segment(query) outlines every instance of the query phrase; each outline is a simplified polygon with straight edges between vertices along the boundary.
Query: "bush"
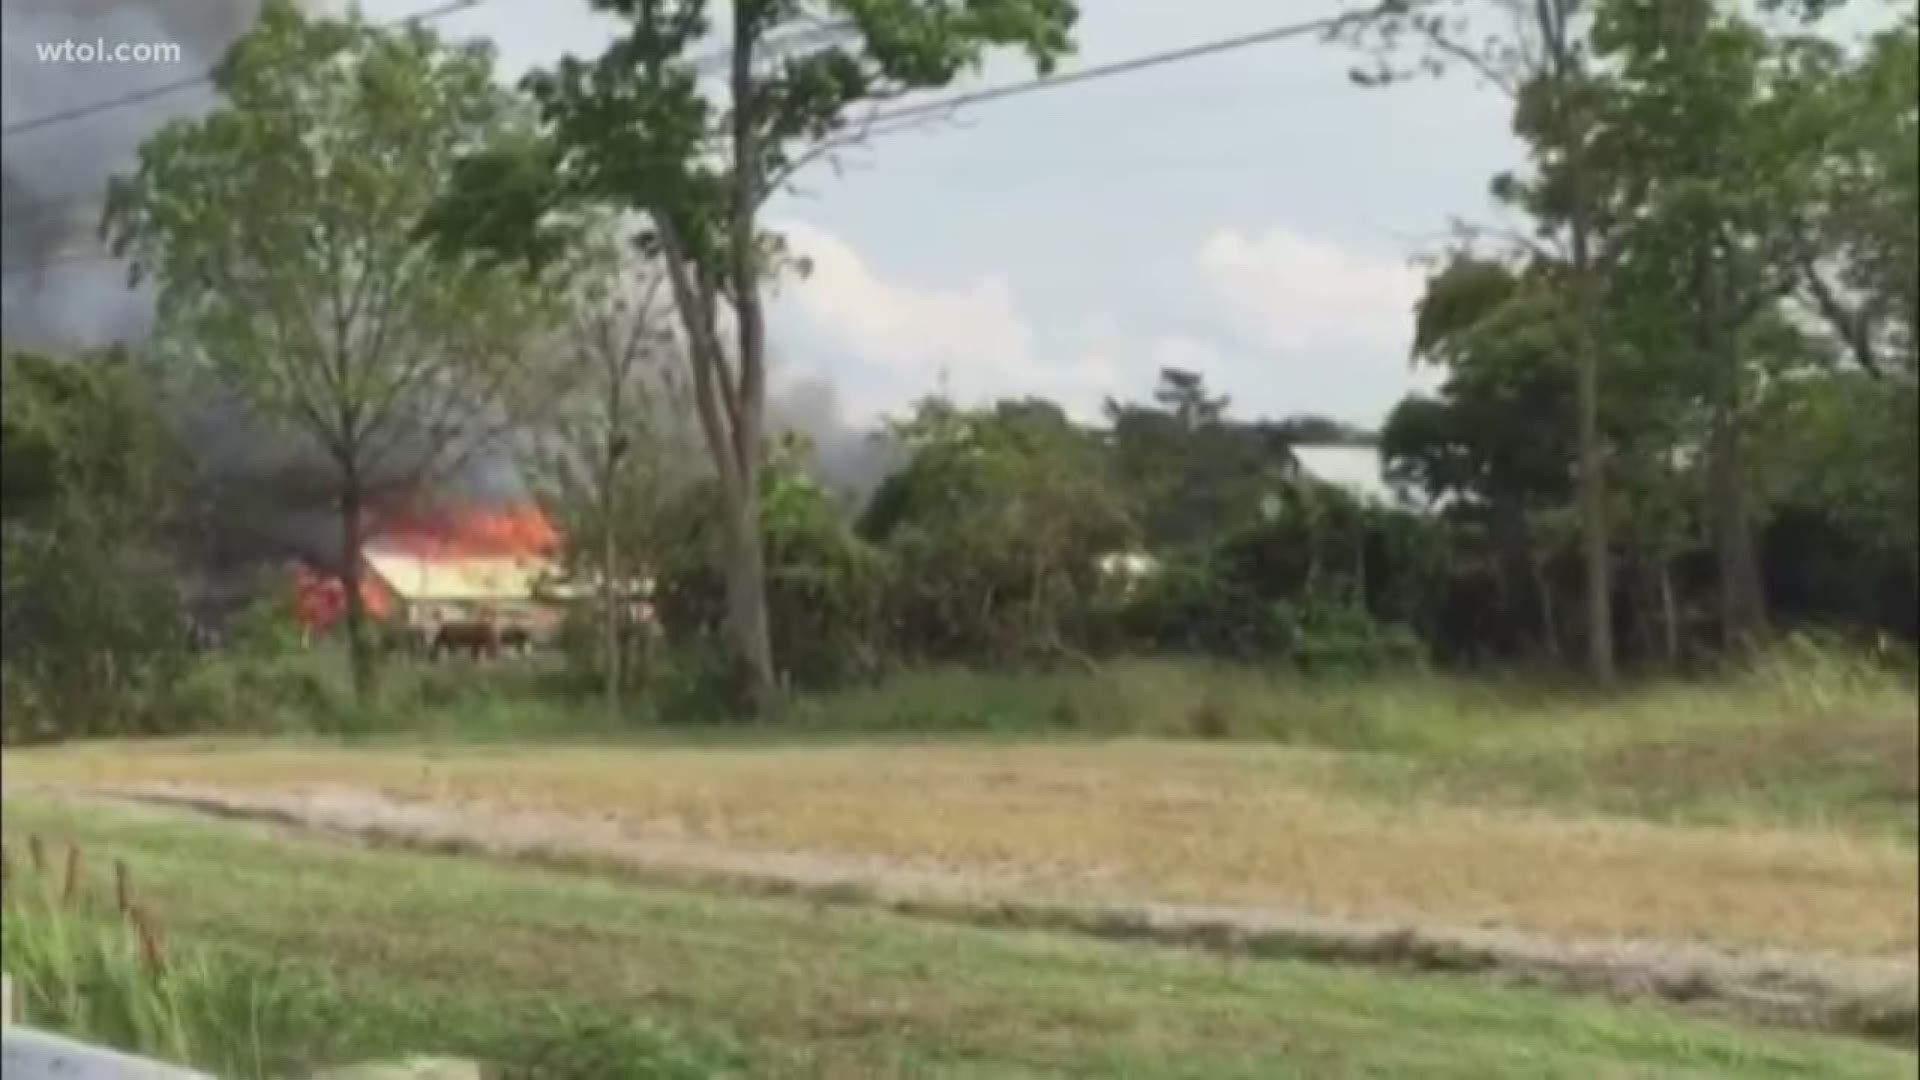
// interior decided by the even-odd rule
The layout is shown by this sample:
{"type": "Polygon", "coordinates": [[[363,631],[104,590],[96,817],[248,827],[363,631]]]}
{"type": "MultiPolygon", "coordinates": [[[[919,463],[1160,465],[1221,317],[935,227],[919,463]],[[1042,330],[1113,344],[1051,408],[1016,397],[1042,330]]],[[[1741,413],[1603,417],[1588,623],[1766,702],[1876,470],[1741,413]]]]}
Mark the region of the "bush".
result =
{"type": "MultiPolygon", "coordinates": [[[[888,581],[887,562],[878,550],[855,534],[825,490],[808,478],[795,458],[799,448],[788,446],[763,469],[762,522],[768,613],[774,653],[784,678],[797,687],[816,688],[869,679],[882,671],[884,658],[881,607],[888,581]]],[[[707,712],[716,700],[745,705],[741,686],[723,689],[721,677],[738,674],[709,654],[723,651],[726,614],[725,544],[717,496],[710,484],[689,487],[667,515],[677,527],[665,535],[659,557],[658,613],[677,658],[666,665],[680,668],[666,694],[675,713],[690,679],[705,686],[707,712]]]]}
{"type": "Polygon", "coordinates": [[[1284,657],[1303,670],[1312,672],[1361,673],[1418,666],[1424,662],[1424,647],[1418,636],[1406,627],[1382,623],[1354,604],[1309,599],[1303,602],[1279,601],[1273,605],[1270,615],[1284,657]]]}
{"type": "Polygon", "coordinates": [[[237,651],[200,657],[172,684],[162,706],[172,730],[259,734],[294,732],[344,734],[364,729],[373,722],[353,698],[342,658],[332,649],[316,648],[279,654],[262,654],[237,651]]]}
{"type": "Polygon", "coordinates": [[[0,736],[9,741],[63,736],[157,731],[165,718],[154,706],[184,660],[187,624],[166,553],[166,527],[174,518],[178,461],[143,370],[114,353],[76,362],[9,352],[0,362],[0,456],[6,466],[0,491],[0,682],[4,682],[5,716],[0,718],[0,736]]]}

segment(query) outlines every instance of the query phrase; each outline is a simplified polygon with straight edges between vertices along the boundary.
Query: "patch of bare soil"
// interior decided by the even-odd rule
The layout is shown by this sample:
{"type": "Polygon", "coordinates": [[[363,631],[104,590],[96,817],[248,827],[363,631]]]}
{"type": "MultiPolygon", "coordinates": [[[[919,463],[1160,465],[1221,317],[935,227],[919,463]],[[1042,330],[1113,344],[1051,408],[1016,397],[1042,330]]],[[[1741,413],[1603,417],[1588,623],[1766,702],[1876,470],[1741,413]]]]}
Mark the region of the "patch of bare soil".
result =
{"type": "Polygon", "coordinates": [[[184,784],[145,784],[89,794],[44,790],[60,797],[117,799],[300,827],[364,841],[618,870],[652,877],[803,895],[827,902],[874,904],[910,914],[995,926],[1028,926],[1266,956],[1283,956],[1473,973],[1504,981],[1662,1001],[1759,1022],[1850,1032],[1912,1045],[1919,1037],[1915,962],[1778,950],[1736,950],[1688,942],[1631,940],[1572,940],[1508,929],[1412,925],[1333,919],[1298,910],[1157,903],[1116,898],[1100,903],[1038,900],[1033,881],[959,871],[952,867],[827,853],[748,851],[703,843],[606,820],[399,800],[366,788],[339,784],[247,792],[184,784]]]}

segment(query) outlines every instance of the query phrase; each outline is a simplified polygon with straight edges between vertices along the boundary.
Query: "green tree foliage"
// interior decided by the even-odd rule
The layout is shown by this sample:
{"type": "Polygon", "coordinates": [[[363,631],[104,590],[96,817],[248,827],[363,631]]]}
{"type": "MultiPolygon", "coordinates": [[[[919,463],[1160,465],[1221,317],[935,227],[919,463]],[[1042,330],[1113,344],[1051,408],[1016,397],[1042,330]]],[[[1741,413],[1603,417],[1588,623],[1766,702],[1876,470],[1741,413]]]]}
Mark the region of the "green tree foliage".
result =
{"type": "MultiPolygon", "coordinates": [[[[768,461],[759,469],[761,529],[767,551],[770,628],[782,659],[781,682],[809,688],[871,678],[882,670],[888,646],[882,623],[882,605],[889,582],[885,555],[856,535],[842,508],[809,472],[810,447],[798,435],[770,444],[768,461]]],[[[679,488],[668,498],[655,528],[659,611],[683,669],[679,676],[696,684],[683,689],[707,697],[720,694],[731,710],[751,711],[753,703],[737,696],[742,683],[727,667],[729,654],[719,651],[725,636],[727,540],[713,478],[679,488]]]]}
{"type": "Polygon", "coordinates": [[[1110,400],[1106,405],[1114,467],[1132,499],[1146,545],[1156,550],[1193,544],[1253,520],[1263,499],[1273,496],[1297,468],[1286,429],[1271,422],[1241,422],[1226,417],[1228,398],[1209,396],[1200,375],[1175,369],[1162,370],[1152,404],[1124,404],[1110,400]]]}
{"type": "Polygon", "coordinates": [[[521,353],[547,321],[543,294],[516,274],[469,259],[434,259],[415,233],[458,158],[511,133],[514,103],[492,81],[491,55],[482,47],[443,48],[424,28],[382,31],[354,16],[342,21],[308,18],[291,0],[271,0],[218,67],[214,81],[226,104],[207,115],[170,124],[142,145],[136,170],[112,183],[106,220],[116,251],[130,257],[137,276],[157,280],[160,328],[171,359],[206,373],[271,423],[320,449],[332,466],[339,501],[348,625],[356,684],[364,696],[372,690],[374,651],[358,584],[360,544],[369,502],[416,487],[458,465],[501,434],[515,394],[533,391],[521,353]]]}
{"type": "Polygon", "coordinates": [[[961,412],[944,400],[923,401],[913,417],[895,427],[895,437],[913,452],[909,464],[881,485],[862,519],[860,533],[889,553],[895,575],[887,616],[899,647],[910,657],[923,659],[1050,660],[1075,651],[1098,582],[1100,557],[1129,547],[1134,527],[1099,440],[1046,401],[1008,401],[979,412],[961,412]]]}
{"type": "Polygon", "coordinates": [[[1796,216],[1813,196],[1824,157],[1817,135],[1801,118],[1792,60],[1804,49],[1796,38],[1773,38],[1730,6],[1711,0],[1608,0],[1601,4],[1593,34],[1594,51],[1610,68],[1600,92],[1601,139],[1620,198],[1633,210],[1623,223],[1623,274],[1638,297],[1662,297],[1674,315],[1675,343],[1698,373],[1708,426],[1707,465],[1708,514],[1716,553],[1721,634],[1729,647],[1746,648],[1766,632],[1768,620],[1756,541],[1756,496],[1749,462],[1753,404],[1763,373],[1747,344],[1757,323],[1773,312],[1792,286],[1796,216]]]}
{"type": "Polygon", "coordinates": [[[0,558],[4,565],[4,592],[0,594],[0,662],[6,739],[147,731],[161,721],[155,704],[182,662],[186,624],[166,553],[167,528],[177,507],[178,462],[144,371],[122,355],[62,359],[13,352],[0,361],[0,459],[5,465],[0,522],[0,558]]]}
{"type": "Polygon", "coordinates": [[[1790,261],[1799,295],[1837,337],[1855,364],[1878,376],[1912,381],[1920,371],[1920,193],[1920,169],[1913,150],[1920,137],[1920,35],[1915,32],[1920,16],[1910,10],[1898,25],[1878,33],[1857,58],[1824,41],[1800,39],[1786,55],[1780,91],[1790,105],[1783,122],[1798,140],[1817,148],[1821,159],[1794,211],[1790,261]]]}
{"type": "Polygon", "coordinates": [[[1382,463],[1390,480],[1422,492],[1463,524],[1471,523],[1486,548],[1500,552],[1499,573],[1509,595],[1529,595],[1538,619],[1536,638],[1549,653],[1558,652],[1563,633],[1549,568],[1556,550],[1549,538],[1574,490],[1576,443],[1562,418],[1570,411],[1576,387],[1570,344],[1574,330],[1565,300],[1543,276],[1520,274],[1500,263],[1461,255],[1433,277],[1416,313],[1415,356],[1447,371],[1437,398],[1410,398],[1395,409],[1381,433],[1382,463]]]}
{"type": "Polygon", "coordinates": [[[866,102],[947,85],[997,47],[1019,48],[1044,70],[1069,49],[1076,9],[1071,0],[737,0],[729,6],[727,68],[718,90],[703,82],[695,62],[713,22],[709,0],[593,0],[593,7],[619,19],[623,33],[594,61],[570,59],[527,80],[547,125],[544,144],[472,159],[436,228],[445,240],[539,258],[556,250],[554,211],[587,204],[636,211],[650,219],[642,240],[663,259],[688,350],[696,412],[713,462],[727,540],[728,635],[759,711],[778,710],[777,680],[766,593],[766,557],[758,524],[766,403],[766,286],[783,266],[783,245],[760,227],[760,208],[807,163],[859,139],[857,108],[866,102]]]}
{"type": "Polygon", "coordinates": [[[1384,62],[1371,72],[1355,73],[1361,83],[1389,82],[1406,74],[1390,62],[1407,38],[1419,43],[1421,66],[1431,74],[1462,63],[1513,99],[1513,130],[1528,146],[1530,171],[1496,178],[1495,195],[1531,218],[1533,240],[1525,241],[1539,271],[1556,276],[1568,311],[1574,387],[1572,421],[1576,450],[1575,478],[1582,562],[1588,674],[1603,686],[1614,678],[1612,585],[1605,455],[1599,426],[1603,388],[1600,315],[1606,269],[1612,257],[1609,180],[1603,150],[1598,144],[1596,79],[1587,37],[1597,0],[1443,0],[1435,4],[1393,5],[1384,17],[1363,22],[1360,37],[1373,43],[1384,62]]]}

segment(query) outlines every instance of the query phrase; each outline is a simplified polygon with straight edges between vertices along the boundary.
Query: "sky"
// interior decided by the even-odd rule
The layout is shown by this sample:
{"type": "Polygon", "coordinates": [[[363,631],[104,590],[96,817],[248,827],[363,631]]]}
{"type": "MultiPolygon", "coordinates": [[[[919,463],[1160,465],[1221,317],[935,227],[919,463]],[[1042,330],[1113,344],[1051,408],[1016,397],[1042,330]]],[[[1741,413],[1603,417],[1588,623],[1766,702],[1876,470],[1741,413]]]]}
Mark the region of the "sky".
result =
{"type": "MultiPolygon", "coordinates": [[[[1316,413],[1372,426],[1421,378],[1408,362],[1411,314],[1423,277],[1414,260],[1443,246],[1451,219],[1490,215],[1489,178],[1521,160],[1502,97],[1462,76],[1369,90],[1348,80],[1357,53],[1309,36],[965,109],[954,122],[876,140],[832,167],[817,166],[768,208],[769,219],[814,265],[810,276],[782,283],[773,308],[773,340],[780,379],[829,381],[848,420],[859,424],[942,388],[964,403],[1031,394],[1054,398],[1080,417],[1096,416],[1105,397],[1145,398],[1163,366],[1195,369],[1245,417],[1316,413]]],[[[1335,0],[1083,0],[1074,66],[1103,63],[1335,13],[1335,0]]],[[[577,0],[487,0],[435,24],[445,36],[492,38],[507,78],[568,53],[597,55],[610,26],[577,0]]],[[[1011,57],[998,59],[961,87],[1024,79],[1031,72],[1011,57]]],[[[426,0],[370,0],[366,13],[379,21],[422,9],[426,0]]]]}

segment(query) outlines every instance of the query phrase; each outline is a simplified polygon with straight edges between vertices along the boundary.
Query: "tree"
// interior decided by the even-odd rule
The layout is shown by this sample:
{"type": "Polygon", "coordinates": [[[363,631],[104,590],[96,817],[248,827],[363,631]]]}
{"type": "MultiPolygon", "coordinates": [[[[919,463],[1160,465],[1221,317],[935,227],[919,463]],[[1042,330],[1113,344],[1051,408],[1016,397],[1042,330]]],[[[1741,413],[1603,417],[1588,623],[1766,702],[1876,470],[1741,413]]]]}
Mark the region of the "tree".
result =
{"type": "Polygon", "coordinates": [[[1297,468],[1286,431],[1272,422],[1240,422],[1226,417],[1228,398],[1209,396],[1200,374],[1165,368],[1153,393],[1154,405],[1106,402],[1113,465],[1129,491],[1147,544],[1156,548],[1192,545],[1251,520],[1265,497],[1273,496],[1297,468]]]}
{"type": "Polygon", "coordinates": [[[1749,334],[1774,312],[1792,285],[1794,221],[1811,190],[1822,154],[1793,121],[1795,108],[1782,60],[1789,48],[1713,0],[1604,0],[1593,34],[1596,54],[1613,65],[1600,96],[1601,133],[1621,189],[1623,274],[1640,278],[1635,295],[1666,298],[1685,330],[1684,347],[1702,375],[1708,416],[1708,507],[1718,567],[1720,623],[1726,647],[1747,649],[1766,633],[1768,620],[1755,539],[1754,481],[1749,460],[1750,413],[1761,374],[1749,334]]]}
{"type": "Polygon", "coordinates": [[[717,473],[728,539],[727,583],[730,638],[755,710],[767,715],[779,707],[778,685],[768,623],[763,543],[758,524],[766,387],[765,288],[783,267],[783,246],[759,225],[762,207],[802,166],[857,139],[862,104],[948,84],[996,46],[1019,47],[1044,71],[1067,50],[1076,12],[1072,0],[736,0],[730,7],[724,89],[710,95],[695,55],[711,25],[708,0],[591,0],[595,9],[620,18],[624,32],[596,61],[568,60],[527,80],[548,127],[545,146],[471,160],[446,215],[448,237],[538,258],[555,250],[554,211],[586,204],[608,205],[648,215],[646,242],[663,261],[689,358],[695,410],[717,473]]]}
{"type": "MultiPolygon", "coordinates": [[[[1610,684],[1615,676],[1610,555],[1605,468],[1606,456],[1600,431],[1601,353],[1598,313],[1604,302],[1607,191],[1595,144],[1594,81],[1584,40],[1595,0],[1450,0],[1442,4],[1401,5],[1387,18],[1362,22],[1374,42],[1391,48],[1408,35],[1426,44],[1423,68],[1442,71],[1449,62],[1462,63],[1513,98],[1515,132],[1529,144],[1535,172],[1530,178],[1505,176],[1496,181],[1496,194],[1532,215],[1545,250],[1530,242],[1526,246],[1564,276],[1573,332],[1569,343],[1575,371],[1574,423],[1577,449],[1576,483],[1584,575],[1588,673],[1597,684],[1610,684]],[[1490,31],[1482,25],[1490,20],[1500,25],[1490,31]]],[[[1406,74],[1387,63],[1355,77],[1363,83],[1387,82],[1406,74]]]]}
{"type": "Polygon", "coordinates": [[[684,434],[677,422],[676,342],[672,331],[662,275],[626,246],[611,222],[587,231],[573,257],[579,265],[569,272],[568,318],[545,369],[562,389],[553,403],[539,402],[520,439],[523,470],[560,514],[568,541],[568,563],[595,581],[599,601],[600,665],[608,713],[619,713],[633,628],[627,614],[635,597],[631,584],[649,574],[644,548],[656,539],[667,487],[675,480],[684,434]]]}
{"type": "MultiPolygon", "coordinates": [[[[769,442],[766,460],[759,471],[761,528],[766,543],[770,632],[783,663],[782,680],[790,686],[826,688],[879,674],[886,646],[880,615],[887,583],[885,558],[855,532],[834,497],[810,472],[811,447],[806,437],[790,431],[769,442]]],[[[677,647],[677,663],[705,664],[711,659],[707,647],[725,628],[725,541],[720,502],[713,491],[717,479],[708,475],[671,493],[658,525],[659,609],[666,630],[677,647]]],[[[714,704],[704,700],[684,703],[699,709],[714,704]]],[[[717,688],[698,684],[690,688],[703,693],[717,688]]]]}
{"type": "Polygon", "coordinates": [[[1789,106],[1781,126],[1789,137],[1816,148],[1821,159],[1794,213],[1791,253],[1797,295],[1824,324],[1859,367],[1877,377],[1911,381],[1920,376],[1920,169],[1912,149],[1920,138],[1920,16],[1910,11],[1898,25],[1876,34],[1857,60],[1830,43],[1813,39],[1790,42],[1780,92],[1789,106]]]}
{"type": "Polygon", "coordinates": [[[1560,633],[1547,563],[1553,547],[1539,536],[1571,492],[1576,456],[1574,441],[1556,417],[1564,416],[1575,389],[1568,341],[1576,332],[1568,300],[1555,289],[1556,280],[1544,274],[1522,275],[1500,262],[1460,254],[1433,276],[1417,309],[1414,347],[1416,359],[1442,367],[1448,373],[1437,398],[1412,397],[1395,408],[1382,432],[1381,451],[1389,479],[1456,508],[1484,515],[1497,548],[1507,553],[1509,563],[1523,565],[1538,615],[1541,640],[1549,653],[1558,653],[1560,633]]]}
{"type": "Polygon", "coordinates": [[[1071,651],[1069,626],[1093,592],[1101,556],[1126,548],[1134,529],[1097,436],[1074,425],[1055,405],[1039,401],[1002,401],[989,410],[962,413],[941,399],[924,401],[914,417],[896,426],[895,437],[913,451],[911,461],[882,485],[863,516],[859,531],[895,559],[894,615],[906,648],[924,657],[966,660],[1054,659],[1071,651]]]}
{"type": "Polygon", "coordinates": [[[155,401],[148,371],[119,353],[63,358],[9,353],[0,364],[0,462],[5,462],[0,502],[0,687],[3,691],[5,739],[49,733],[125,733],[152,728],[156,695],[175,677],[185,642],[184,613],[166,550],[181,501],[181,457],[155,401]]]}
{"type": "Polygon", "coordinates": [[[375,672],[359,555],[372,502],[416,489],[466,460],[502,433],[514,394],[529,388],[521,354],[547,320],[545,295],[514,273],[469,259],[435,259],[415,234],[458,156],[505,136],[513,122],[512,102],[493,85],[490,53],[480,45],[447,50],[418,25],[389,33],[362,22],[308,19],[291,0],[268,0],[255,27],[226,54],[213,80],[227,102],[211,114],[170,124],[143,144],[135,171],[113,181],[104,226],[138,278],[157,279],[160,330],[172,356],[214,378],[266,420],[305,437],[326,454],[337,489],[347,629],[356,690],[364,700],[373,693],[375,672]]]}

